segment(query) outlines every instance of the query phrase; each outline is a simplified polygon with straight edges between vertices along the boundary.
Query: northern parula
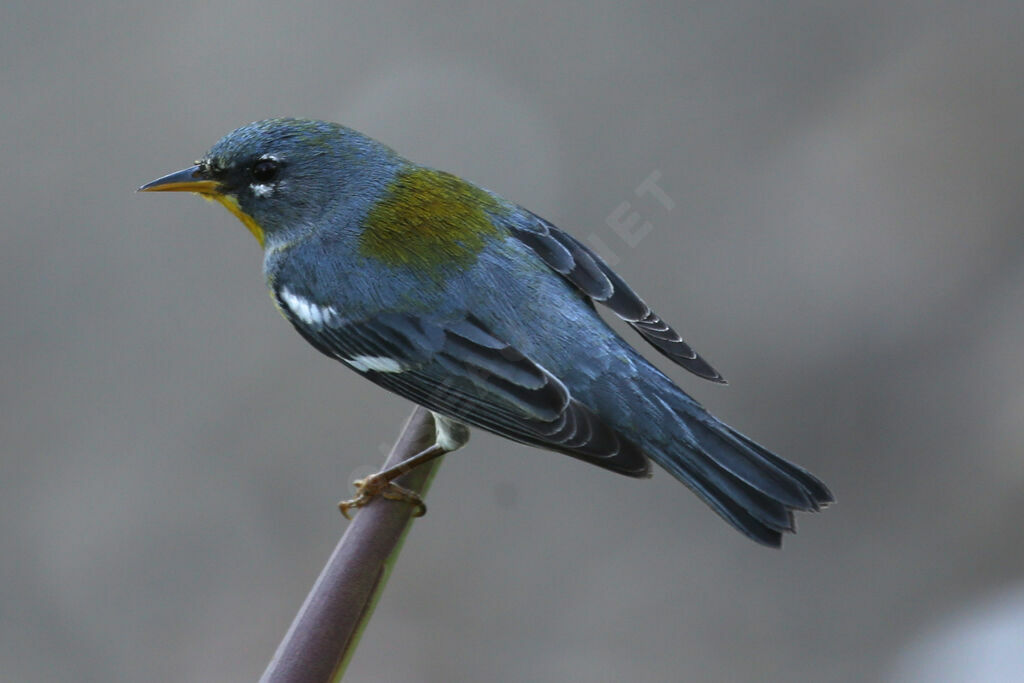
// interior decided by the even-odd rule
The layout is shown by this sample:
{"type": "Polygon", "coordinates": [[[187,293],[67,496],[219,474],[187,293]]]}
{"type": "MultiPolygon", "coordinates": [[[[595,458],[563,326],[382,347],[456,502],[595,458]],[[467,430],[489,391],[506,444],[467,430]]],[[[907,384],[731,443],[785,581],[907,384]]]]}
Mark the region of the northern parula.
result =
{"type": "Polygon", "coordinates": [[[433,411],[437,443],[402,465],[357,482],[360,495],[342,507],[357,507],[378,494],[391,497],[402,490],[390,481],[411,466],[459,448],[468,440],[468,424],[516,441],[556,451],[631,477],[648,477],[651,459],[691,489],[729,523],[758,543],[779,547],[782,533],[794,531],[793,511],[816,511],[834,499],[824,484],[805,470],[784,460],[712,416],[625,341],[596,313],[595,302],[608,307],[662,354],[697,375],[715,382],[725,381],[591,249],[532,212],[453,175],[413,163],[377,141],[340,125],[315,120],[269,119],[245,126],[226,135],[195,165],[141,186],[144,191],[190,191],[220,202],[242,221],[264,249],[264,273],[277,308],[310,344],[371,381],[433,411]]]}

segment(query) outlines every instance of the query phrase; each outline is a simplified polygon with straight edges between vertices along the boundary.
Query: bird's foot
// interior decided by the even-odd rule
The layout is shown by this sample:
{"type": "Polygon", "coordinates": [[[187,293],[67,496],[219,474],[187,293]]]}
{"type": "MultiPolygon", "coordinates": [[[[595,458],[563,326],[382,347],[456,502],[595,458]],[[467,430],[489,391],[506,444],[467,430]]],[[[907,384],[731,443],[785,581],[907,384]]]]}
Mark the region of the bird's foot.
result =
{"type": "Polygon", "coordinates": [[[413,517],[419,517],[424,515],[426,511],[426,506],[421,497],[414,492],[391,481],[377,473],[353,482],[357,492],[354,498],[340,502],[338,506],[343,516],[347,519],[352,519],[349,513],[350,510],[363,507],[376,497],[379,496],[388,500],[408,502],[415,507],[413,517]]]}

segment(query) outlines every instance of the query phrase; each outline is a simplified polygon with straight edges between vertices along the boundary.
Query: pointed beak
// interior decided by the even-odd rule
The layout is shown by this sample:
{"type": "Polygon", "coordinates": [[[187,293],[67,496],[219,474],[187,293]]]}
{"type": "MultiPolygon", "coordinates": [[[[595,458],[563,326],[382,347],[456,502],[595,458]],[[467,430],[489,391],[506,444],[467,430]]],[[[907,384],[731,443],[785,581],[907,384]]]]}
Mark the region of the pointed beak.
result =
{"type": "Polygon", "coordinates": [[[191,167],[175,172],[152,181],[138,188],[139,192],[149,191],[156,192],[160,191],[177,192],[192,192],[208,196],[214,196],[219,194],[219,183],[206,177],[203,167],[196,165],[191,167]]]}

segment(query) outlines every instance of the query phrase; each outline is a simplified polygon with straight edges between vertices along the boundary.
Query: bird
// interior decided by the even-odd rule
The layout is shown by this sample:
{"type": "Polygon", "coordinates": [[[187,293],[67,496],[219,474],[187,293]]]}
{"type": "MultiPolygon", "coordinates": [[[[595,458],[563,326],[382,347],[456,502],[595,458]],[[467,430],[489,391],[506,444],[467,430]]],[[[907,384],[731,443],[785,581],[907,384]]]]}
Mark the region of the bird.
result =
{"type": "Polygon", "coordinates": [[[788,462],[709,413],[611,327],[598,313],[598,305],[620,318],[658,352],[691,373],[715,383],[726,383],[721,374],[687,344],[594,250],[535,213],[452,174],[412,162],[380,142],[340,124],[309,119],[281,118],[257,121],[228,133],[192,166],[140,186],[141,192],[188,191],[221,203],[245,225],[264,250],[263,271],[276,308],[314,348],[372,382],[432,411],[436,429],[435,443],[402,464],[355,482],[358,496],[340,505],[346,516],[376,496],[408,501],[425,511],[421,500],[392,481],[411,467],[462,447],[474,426],[519,443],[558,452],[625,476],[650,477],[652,461],[678,479],[733,527],[757,543],[779,548],[784,533],[795,532],[794,512],[820,510],[835,500],[825,484],[801,467],[788,462]]]}

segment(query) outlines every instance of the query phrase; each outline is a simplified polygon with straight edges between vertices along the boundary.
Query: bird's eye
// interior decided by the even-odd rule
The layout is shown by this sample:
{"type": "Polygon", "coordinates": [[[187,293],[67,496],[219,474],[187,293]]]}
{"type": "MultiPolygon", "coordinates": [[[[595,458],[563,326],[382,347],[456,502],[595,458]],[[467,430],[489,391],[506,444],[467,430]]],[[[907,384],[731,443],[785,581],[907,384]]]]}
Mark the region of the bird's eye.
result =
{"type": "Polygon", "coordinates": [[[267,158],[257,161],[253,166],[251,170],[252,177],[259,183],[269,183],[277,176],[280,165],[276,160],[267,158]]]}

